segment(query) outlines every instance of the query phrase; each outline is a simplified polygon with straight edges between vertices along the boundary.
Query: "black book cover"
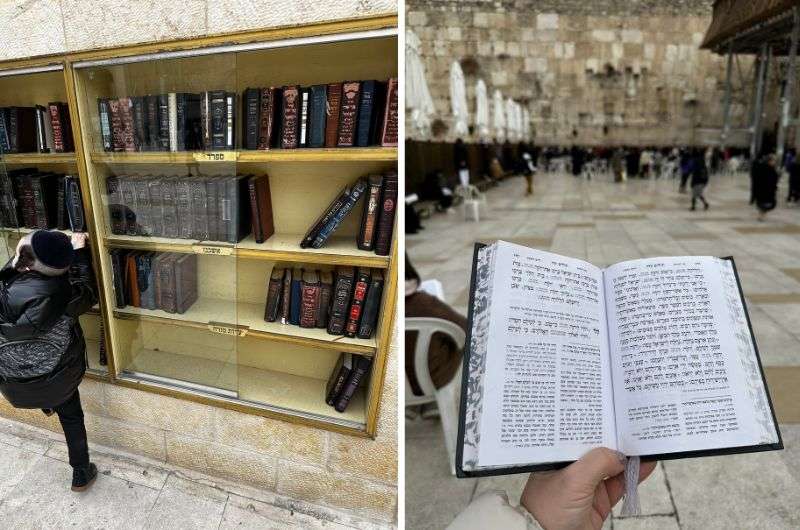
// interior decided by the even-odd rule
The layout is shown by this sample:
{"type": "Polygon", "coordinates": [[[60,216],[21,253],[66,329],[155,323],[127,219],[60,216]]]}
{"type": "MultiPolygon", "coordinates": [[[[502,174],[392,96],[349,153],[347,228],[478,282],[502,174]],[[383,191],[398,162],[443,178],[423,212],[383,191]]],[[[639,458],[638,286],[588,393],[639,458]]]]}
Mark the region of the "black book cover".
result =
{"type": "Polygon", "coordinates": [[[379,270],[373,270],[371,279],[366,298],[363,307],[361,322],[358,329],[357,337],[363,339],[367,339],[371,338],[375,331],[380,311],[381,300],[384,282],[383,273],[379,270]]]}
{"type": "Polygon", "coordinates": [[[259,140],[260,112],[261,101],[260,98],[261,90],[257,88],[247,88],[244,93],[243,98],[243,149],[254,150],[258,148],[259,140]]]}
{"type": "Polygon", "coordinates": [[[57,218],[56,225],[59,230],[66,230],[68,221],[66,209],[67,205],[66,192],[66,181],[67,177],[63,176],[58,179],[57,196],[58,207],[57,208],[57,218]]]}
{"type": "Polygon", "coordinates": [[[131,97],[133,117],[134,135],[134,140],[137,151],[145,151],[149,150],[150,141],[149,136],[149,129],[147,126],[147,113],[145,101],[145,97],[131,97]]]}
{"type": "Polygon", "coordinates": [[[373,115],[376,111],[374,106],[375,96],[378,91],[376,81],[372,80],[367,80],[361,82],[361,89],[356,130],[356,136],[355,145],[361,147],[365,147],[369,145],[370,141],[371,126],[373,122],[373,115]]]}
{"type": "Polygon", "coordinates": [[[327,116],[327,85],[315,85],[311,87],[311,111],[309,120],[310,124],[310,129],[308,146],[314,148],[320,148],[325,146],[325,135],[327,116]]]}
{"type": "Polygon", "coordinates": [[[74,232],[84,232],[87,230],[85,214],[83,207],[82,198],[78,176],[67,176],[63,179],[65,189],[66,211],[67,211],[70,230],[74,232]]]}
{"type": "Polygon", "coordinates": [[[127,259],[128,251],[121,249],[113,249],[110,253],[113,275],[115,302],[116,307],[120,309],[126,307],[126,295],[125,268],[127,259]]]}
{"type": "Polygon", "coordinates": [[[367,357],[359,356],[354,356],[353,365],[353,369],[335,403],[335,410],[341,413],[345,411],[356,392],[359,387],[366,378],[372,364],[372,359],[367,357]]]}
{"type": "Polygon", "coordinates": [[[98,101],[98,107],[100,126],[101,139],[103,148],[104,151],[108,152],[113,151],[113,142],[111,126],[111,119],[108,99],[104,98],[100,98],[98,101]]]}
{"type": "Polygon", "coordinates": [[[160,144],[160,127],[159,98],[155,95],[149,95],[144,97],[146,114],[145,123],[147,130],[147,138],[148,142],[147,151],[157,151],[161,149],[160,144]]]}
{"type": "Polygon", "coordinates": [[[150,221],[151,235],[155,237],[163,237],[163,231],[164,218],[163,203],[162,181],[159,177],[147,178],[147,185],[149,193],[150,209],[150,221]]]}
{"type": "Polygon", "coordinates": [[[157,96],[158,100],[158,121],[159,125],[158,134],[158,143],[160,151],[170,151],[170,127],[169,104],[169,94],[160,94],[157,96]]]}
{"type": "Polygon", "coordinates": [[[212,149],[217,149],[222,150],[226,147],[227,112],[226,93],[223,91],[211,91],[209,94],[209,110],[208,112],[210,124],[210,137],[212,149]]]}

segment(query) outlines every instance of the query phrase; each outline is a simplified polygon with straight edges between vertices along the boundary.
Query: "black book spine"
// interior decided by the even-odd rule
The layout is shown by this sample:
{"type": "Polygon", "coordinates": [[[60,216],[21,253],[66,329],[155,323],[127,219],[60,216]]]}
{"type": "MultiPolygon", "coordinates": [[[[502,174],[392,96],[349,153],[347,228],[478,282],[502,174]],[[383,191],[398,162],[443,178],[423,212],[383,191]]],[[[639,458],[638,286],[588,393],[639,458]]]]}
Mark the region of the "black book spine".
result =
{"type": "Polygon", "coordinates": [[[353,362],[353,369],[342,391],[336,401],[335,407],[336,411],[341,413],[345,411],[353,397],[356,391],[366,376],[371,366],[372,359],[359,356],[353,362]]]}
{"type": "Polygon", "coordinates": [[[311,87],[311,100],[310,135],[308,146],[314,148],[320,148],[324,146],[327,114],[327,85],[315,85],[311,87]]]}
{"type": "Polygon", "coordinates": [[[371,338],[376,328],[380,308],[383,286],[383,278],[380,271],[374,271],[372,279],[367,293],[367,297],[363,307],[363,312],[361,322],[358,329],[357,337],[363,339],[367,339],[371,338]]]}
{"type": "Polygon", "coordinates": [[[159,101],[158,96],[149,95],[144,98],[146,105],[146,117],[145,121],[147,129],[148,151],[158,151],[160,148],[160,140],[159,101]]]}
{"type": "Polygon", "coordinates": [[[108,99],[102,98],[98,100],[98,105],[100,124],[100,129],[103,148],[104,151],[113,151],[113,144],[111,126],[111,120],[108,99]]]}
{"type": "Polygon", "coordinates": [[[134,136],[135,144],[137,151],[147,151],[149,146],[149,132],[146,123],[146,117],[147,117],[145,101],[145,97],[131,97],[133,108],[133,114],[134,136]]]}
{"type": "Polygon", "coordinates": [[[224,149],[226,144],[226,131],[227,121],[226,116],[227,112],[226,97],[225,92],[218,91],[210,92],[210,110],[209,108],[211,131],[211,147],[214,149],[224,149]]]}
{"type": "Polygon", "coordinates": [[[169,94],[160,94],[157,96],[158,100],[158,120],[159,125],[158,132],[158,137],[159,141],[158,145],[160,151],[170,151],[170,138],[169,107],[169,94]]]}
{"type": "Polygon", "coordinates": [[[361,147],[365,147],[369,145],[370,140],[371,126],[373,118],[376,85],[375,81],[370,80],[368,81],[363,81],[361,91],[358,113],[356,140],[355,145],[361,147]]]}
{"type": "Polygon", "coordinates": [[[256,88],[248,88],[245,92],[243,105],[244,115],[244,148],[250,150],[254,150],[258,148],[259,138],[259,128],[260,122],[259,118],[260,102],[260,90],[256,88]]]}
{"type": "Polygon", "coordinates": [[[177,147],[177,151],[186,151],[186,136],[187,132],[186,125],[187,112],[186,105],[186,98],[187,94],[181,93],[176,93],[176,111],[177,147]]]}

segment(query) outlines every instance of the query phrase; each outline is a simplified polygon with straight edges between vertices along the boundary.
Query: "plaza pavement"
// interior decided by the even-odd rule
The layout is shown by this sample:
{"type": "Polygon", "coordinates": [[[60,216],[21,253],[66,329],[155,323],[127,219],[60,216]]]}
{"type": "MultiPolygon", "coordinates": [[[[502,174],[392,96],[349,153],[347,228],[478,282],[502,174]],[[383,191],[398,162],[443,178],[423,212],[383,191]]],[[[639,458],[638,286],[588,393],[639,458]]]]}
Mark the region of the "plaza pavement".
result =
{"type": "MultiPolygon", "coordinates": [[[[423,222],[425,229],[406,238],[407,252],[423,279],[435,278],[442,281],[447,302],[466,315],[470,269],[474,242],[501,239],[587,260],[601,267],[626,259],[670,255],[732,255],[738,268],[786,450],[777,452],[668,461],[661,464],[640,490],[643,516],[632,518],[610,517],[604,527],[624,530],[800,529],[800,207],[786,207],[785,176],[779,192],[780,204],[762,224],[757,221],[755,209],[748,205],[749,181],[745,174],[712,176],[706,195],[712,207],[707,211],[688,212],[689,196],[678,194],[676,180],[633,180],[615,185],[607,175],[587,182],[562,173],[536,176],[534,197],[524,197],[524,179],[512,178],[487,192],[488,215],[478,223],[464,221],[460,211],[435,215],[423,222]]],[[[513,501],[518,499],[528,475],[470,479],[451,478],[439,420],[406,419],[406,527],[413,530],[444,528],[477,494],[489,489],[506,490],[513,501]]]]}

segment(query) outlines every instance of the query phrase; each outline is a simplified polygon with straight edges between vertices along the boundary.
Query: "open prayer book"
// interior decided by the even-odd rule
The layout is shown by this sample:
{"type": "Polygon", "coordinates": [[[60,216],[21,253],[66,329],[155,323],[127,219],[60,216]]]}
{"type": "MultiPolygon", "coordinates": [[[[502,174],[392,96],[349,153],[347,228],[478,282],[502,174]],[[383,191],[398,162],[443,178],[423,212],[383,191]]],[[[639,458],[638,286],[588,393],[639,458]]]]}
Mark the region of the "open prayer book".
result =
{"type": "Polygon", "coordinates": [[[733,259],[693,256],[628,260],[603,269],[579,260],[500,241],[489,246],[475,245],[469,312],[469,333],[465,350],[456,468],[459,477],[527,472],[564,466],[595,447],[603,446],[646,459],[665,459],[783,449],[733,259]]]}

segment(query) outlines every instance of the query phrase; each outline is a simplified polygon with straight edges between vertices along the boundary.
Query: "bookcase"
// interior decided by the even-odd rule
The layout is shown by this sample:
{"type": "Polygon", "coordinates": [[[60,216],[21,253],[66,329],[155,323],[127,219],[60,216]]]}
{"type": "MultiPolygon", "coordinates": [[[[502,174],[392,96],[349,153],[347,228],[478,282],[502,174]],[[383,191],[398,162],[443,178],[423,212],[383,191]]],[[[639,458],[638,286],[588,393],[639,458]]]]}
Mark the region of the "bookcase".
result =
{"type": "MultiPolygon", "coordinates": [[[[0,70],[0,108],[18,107],[31,108],[36,106],[45,107],[52,102],[68,103],[68,89],[63,62],[28,67],[0,70]]],[[[24,152],[8,152],[0,141],[0,180],[10,182],[11,176],[23,169],[41,173],[52,173],[80,178],[79,161],[74,149],[64,152],[56,152],[52,148],[45,152],[38,150],[20,149],[24,152]]],[[[101,360],[101,343],[104,344],[102,305],[98,304],[91,311],[80,318],[87,345],[87,372],[90,377],[108,378],[109,372],[105,358],[101,360]]],[[[11,223],[6,222],[0,223],[0,259],[4,265],[12,258],[19,240],[32,231],[32,227],[25,227],[21,218],[11,223]]],[[[91,237],[91,246],[96,246],[96,241],[91,237]]],[[[89,207],[84,198],[84,211],[89,207]]],[[[70,235],[70,230],[62,230],[70,235]]]]}
{"type": "MultiPolygon", "coordinates": [[[[364,23],[328,28],[322,35],[304,31],[262,39],[193,40],[160,49],[130,48],[68,59],[66,76],[70,102],[77,109],[73,125],[82,156],[63,163],[80,165],[98,270],[112,382],[202,402],[362,436],[374,435],[396,304],[397,275],[396,216],[389,256],[357,248],[363,198],[322,248],[301,248],[299,241],[345,186],[371,174],[396,171],[397,148],[382,146],[244,149],[242,93],[248,88],[292,85],[307,86],[356,80],[384,80],[397,77],[397,31],[393,25],[364,23]],[[274,234],[259,244],[252,233],[241,238],[198,237],[196,230],[178,237],[155,236],[148,230],[118,230],[113,223],[130,213],[109,191],[109,177],[157,181],[187,180],[189,186],[239,175],[268,176],[274,234]],[[329,334],[325,329],[265,321],[268,281],[275,267],[333,272],[338,266],[380,270],[385,280],[375,333],[368,339],[329,334]],[[202,94],[215,92],[232,95],[236,111],[229,112],[235,133],[224,148],[195,147],[178,150],[108,150],[102,101],[174,93],[202,94]],[[177,298],[190,300],[179,310],[148,309],[119,300],[126,265],[120,263],[133,253],[182,264],[177,298]],[[326,404],[326,385],[342,352],[372,358],[370,372],[343,413],[326,404]]],[[[247,196],[225,197],[231,212],[240,211],[247,196]]],[[[146,218],[140,209],[131,216],[138,223],[146,218]]]]}

